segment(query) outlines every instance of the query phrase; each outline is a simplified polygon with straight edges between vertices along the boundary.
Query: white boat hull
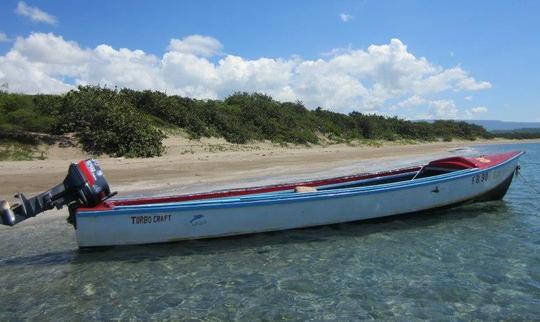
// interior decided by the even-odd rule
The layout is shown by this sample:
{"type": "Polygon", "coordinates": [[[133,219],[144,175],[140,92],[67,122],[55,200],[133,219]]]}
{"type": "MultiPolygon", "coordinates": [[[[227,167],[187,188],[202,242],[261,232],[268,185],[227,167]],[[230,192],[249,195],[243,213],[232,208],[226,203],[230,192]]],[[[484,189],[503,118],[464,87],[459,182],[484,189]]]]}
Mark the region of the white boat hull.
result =
{"type": "Polygon", "coordinates": [[[296,194],[294,198],[253,200],[249,202],[231,202],[186,205],[179,207],[144,207],[126,208],[110,211],[83,212],[77,215],[77,237],[79,247],[157,243],[191,239],[210,238],[290,229],[347,222],[416,212],[453,205],[472,200],[498,189],[507,189],[517,165],[518,157],[494,167],[483,170],[475,169],[456,176],[449,176],[435,179],[429,178],[359,189],[347,189],[335,192],[296,194]]]}

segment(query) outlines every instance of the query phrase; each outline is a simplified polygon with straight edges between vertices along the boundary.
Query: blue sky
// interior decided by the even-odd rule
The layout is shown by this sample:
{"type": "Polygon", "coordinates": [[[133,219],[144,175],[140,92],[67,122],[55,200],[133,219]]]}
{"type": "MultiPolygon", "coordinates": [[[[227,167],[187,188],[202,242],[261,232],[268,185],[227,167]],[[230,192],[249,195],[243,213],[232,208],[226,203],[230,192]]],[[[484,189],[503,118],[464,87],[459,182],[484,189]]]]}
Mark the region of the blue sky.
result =
{"type": "Polygon", "coordinates": [[[521,121],[540,121],[540,1],[534,1],[263,1],[29,1],[4,1],[0,3],[0,83],[8,83],[10,92],[63,92],[78,84],[95,84],[158,89],[169,93],[204,98],[221,98],[237,90],[263,91],[281,100],[301,100],[311,107],[319,106],[342,112],[357,110],[411,118],[470,118],[521,121]]]}

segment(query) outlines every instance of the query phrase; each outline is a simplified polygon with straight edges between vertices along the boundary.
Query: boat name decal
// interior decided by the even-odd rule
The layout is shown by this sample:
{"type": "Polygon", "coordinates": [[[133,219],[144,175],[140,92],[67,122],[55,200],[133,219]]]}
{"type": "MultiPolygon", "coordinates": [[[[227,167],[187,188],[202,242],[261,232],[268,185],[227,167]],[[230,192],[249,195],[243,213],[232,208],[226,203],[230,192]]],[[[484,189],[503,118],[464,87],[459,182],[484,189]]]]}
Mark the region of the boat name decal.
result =
{"type": "Polygon", "coordinates": [[[196,226],[203,225],[207,223],[207,221],[204,215],[199,214],[199,215],[192,216],[194,217],[188,222],[193,226],[196,226]]]}
{"type": "Polygon", "coordinates": [[[170,222],[171,220],[171,215],[154,215],[152,216],[131,216],[132,225],[133,224],[148,224],[155,223],[170,222]]]}
{"type": "Polygon", "coordinates": [[[477,184],[482,183],[486,181],[488,181],[489,177],[488,172],[486,172],[472,176],[472,184],[477,184]]]}

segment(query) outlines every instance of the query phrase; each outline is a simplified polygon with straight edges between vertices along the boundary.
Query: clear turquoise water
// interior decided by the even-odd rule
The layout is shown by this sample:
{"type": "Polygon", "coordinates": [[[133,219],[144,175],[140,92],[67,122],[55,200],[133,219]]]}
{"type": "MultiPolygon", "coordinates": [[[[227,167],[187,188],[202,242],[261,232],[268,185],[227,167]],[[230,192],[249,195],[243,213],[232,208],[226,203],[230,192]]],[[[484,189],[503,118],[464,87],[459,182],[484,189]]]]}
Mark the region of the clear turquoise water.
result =
{"type": "Polygon", "coordinates": [[[149,246],[120,247],[90,252],[77,250],[72,228],[64,223],[64,218],[53,217],[12,228],[0,227],[0,321],[43,320],[233,320],[375,320],[540,320],[540,197],[529,186],[534,185],[540,191],[540,145],[528,145],[477,147],[477,153],[523,149],[528,152],[522,159],[522,172],[529,184],[518,178],[503,201],[472,205],[426,214],[242,237],[149,246]]]}

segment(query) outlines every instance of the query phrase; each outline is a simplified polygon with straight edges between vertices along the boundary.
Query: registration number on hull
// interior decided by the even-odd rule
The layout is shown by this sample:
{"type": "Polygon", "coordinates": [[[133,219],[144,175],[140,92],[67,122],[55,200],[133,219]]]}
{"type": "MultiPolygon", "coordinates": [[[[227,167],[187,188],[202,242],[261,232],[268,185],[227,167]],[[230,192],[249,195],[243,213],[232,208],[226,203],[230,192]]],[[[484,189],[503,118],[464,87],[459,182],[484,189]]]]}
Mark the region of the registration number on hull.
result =
{"type": "Polygon", "coordinates": [[[483,172],[483,173],[472,176],[472,184],[477,184],[485,182],[489,180],[489,176],[488,172],[483,172]]]}

